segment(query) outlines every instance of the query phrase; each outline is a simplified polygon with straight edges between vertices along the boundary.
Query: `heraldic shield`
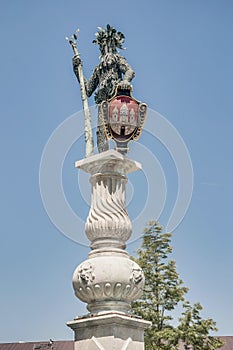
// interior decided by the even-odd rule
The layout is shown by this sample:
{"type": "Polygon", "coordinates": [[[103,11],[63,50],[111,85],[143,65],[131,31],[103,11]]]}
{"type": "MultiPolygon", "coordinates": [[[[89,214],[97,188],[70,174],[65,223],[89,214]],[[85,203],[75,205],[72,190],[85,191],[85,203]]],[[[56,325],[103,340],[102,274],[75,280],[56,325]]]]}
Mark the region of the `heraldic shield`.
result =
{"type": "Polygon", "coordinates": [[[123,154],[127,153],[128,149],[127,145],[130,140],[136,140],[140,137],[142,130],[143,126],[145,122],[147,111],[147,105],[138,101],[131,96],[131,90],[127,89],[128,90],[119,89],[118,87],[116,95],[108,101],[103,101],[101,104],[101,110],[106,133],[107,139],[113,139],[116,143],[116,150],[123,154]]]}

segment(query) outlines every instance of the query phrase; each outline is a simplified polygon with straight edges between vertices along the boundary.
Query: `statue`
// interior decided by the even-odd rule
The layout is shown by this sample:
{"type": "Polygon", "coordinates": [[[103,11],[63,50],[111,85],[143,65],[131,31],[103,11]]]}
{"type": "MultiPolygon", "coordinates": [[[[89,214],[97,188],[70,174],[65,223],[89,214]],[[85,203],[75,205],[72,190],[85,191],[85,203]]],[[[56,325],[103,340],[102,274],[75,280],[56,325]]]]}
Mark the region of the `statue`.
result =
{"type": "MultiPolygon", "coordinates": [[[[93,43],[98,44],[100,49],[100,63],[95,69],[89,81],[86,80],[82,72],[82,63],[76,45],[77,36],[74,34],[71,39],[67,39],[71,45],[74,51],[73,64],[73,70],[79,82],[82,96],[84,111],[86,110],[85,101],[87,106],[87,97],[90,97],[95,91],[95,103],[99,106],[98,115],[97,138],[97,146],[100,153],[109,149],[107,138],[104,128],[104,124],[102,114],[100,107],[101,103],[110,99],[115,95],[117,86],[123,90],[131,90],[131,86],[130,83],[135,75],[133,70],[124,57],[117,52],[117,49],[123,49],[122,45],[125,38],[122,32],[118,32],[108,24],[106,28],[98,27],[99,31],[95,35],[96,37],[93,43]]],[[[86,143],[88,138],[91,139],[90,133],[85,132],[86,143]]],[[[93,153],[93,151],[89,151],[87,156],[93,153]]],[[[90,120],[90,115],[84,116],[90,120]]],[[[89,140],[90,144],[94,142],[89,140]]]]}
{"type": "Polygon", "coordinates": [[[128,142],[137,139],[141,134],[146,115],[147,105],[138,101],[131,96],[131,87],[130,82],[134,76],[134,72],[123,56],[118,53],[116,49],[121,49],[124,41],[124,35],[108,25],[106,29],[100,28],[93,43],[99,44],[101,54],[99,65],[95,68],[92,76],[88,82],[84,77],[81,60],[76,46],[77,34],[73,35],[69,41],[74,51],[73,64],[74,71],[80,84],[85,120],[86,159],[81,159],[75,163],[76,168],[81,169],[91,175],[90,182],[92,187],[91,196],[91,204],[85,227],[85,233],[90,242],[91,251],[87,259],[76,268],[73,275],[73,286],[75,294],[79,299],[87,304],[88,314],[76,318],[67,325],[75,331],[75,348],[80,350],[93,349],[113,349],[117,350],[130,349],[140,350],[144,349],[143,334],[145,329],[149,327],[151,323],[131,314],[131,302],[139,298],[143,290],[145,280],[142,269],[131,259],[125,249],[132,232],[132,225],[126,207],[126,192],[127,174],[141,169],[141,164],[125,156],[128,150],[128,142]],[[86,108],[88,99],[94,92],[98,111],[97,143],[100,154],[91,157],[93,150],[90,114],[86,108]],[[116,144],[115,150],[108,150],[108,139],[113,139],[116,144]]]}

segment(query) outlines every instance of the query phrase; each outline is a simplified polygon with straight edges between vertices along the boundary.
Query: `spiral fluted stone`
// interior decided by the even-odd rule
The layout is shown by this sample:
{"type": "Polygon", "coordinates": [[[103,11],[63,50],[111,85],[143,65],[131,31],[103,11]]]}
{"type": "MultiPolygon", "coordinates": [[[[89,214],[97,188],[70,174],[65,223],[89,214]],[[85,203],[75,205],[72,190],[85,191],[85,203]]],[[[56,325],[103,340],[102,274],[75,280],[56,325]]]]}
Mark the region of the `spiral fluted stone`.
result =
{"type": "Polygon", "coordinates": [[[92,243],[92,248],[106,245],[110,245],[124,247],[126,241],[130,238],[132,231],[132,226],[127,212],[125,206],[125,184],[127,180],[125,176],[118,174],[108,174],[96,174],[91,177],[92,189],[92,198],[90,211],[85,226],[85,231],[88,238],[92,243]]]}
{"type": "Polygon", "coordinates": [[[124,249],[126,242],[130,237],[132,232],[132,226],[126,208],[126,193],[125,188],[127,181],[126,174],[142,168],[139,163],[125,157],[121,154],[113,150],[110,150],[93,156],[80,161],[76,162],[75,166],[91,174],[91,178],[90,181],[92,186],[91,205],[88,217],[86,221],[85,230],[87,236],[91,243],[91,248],[94,249],[106,246],[110,246],[124,249]]]}

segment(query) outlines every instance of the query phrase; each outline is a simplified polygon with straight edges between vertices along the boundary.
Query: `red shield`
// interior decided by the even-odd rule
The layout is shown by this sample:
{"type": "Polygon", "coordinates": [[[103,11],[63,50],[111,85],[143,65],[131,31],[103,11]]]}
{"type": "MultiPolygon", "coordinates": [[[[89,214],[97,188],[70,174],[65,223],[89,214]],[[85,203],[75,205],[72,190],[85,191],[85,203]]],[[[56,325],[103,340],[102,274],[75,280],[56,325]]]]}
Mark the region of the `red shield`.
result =
{"type": "Polygon", "coordinates": [[[145,121],[147,110],[147,105],[136,100],[131,96],[131,92],[126,94],[122,94],[117,90],[116,95],[109,101],[103,101],[101,104],[101,110],[103,121],[105,128],[106,137],[109,139],[114,139],[117,145],[116,149],[124,155],[128,150],[127,144],[131,140],[137,140],[142,132],[143,125],[145,121]]]}
{"type": "Polygon", "coordinates": [[[113,134],[117,135],[114,135],[124,139],[128,139],[132,134],[138,126],[138,103],[133,99],[131,97],[122,95],[116,97],[110,102],[109,107],[109,124],[112,130],[113,134]]]}

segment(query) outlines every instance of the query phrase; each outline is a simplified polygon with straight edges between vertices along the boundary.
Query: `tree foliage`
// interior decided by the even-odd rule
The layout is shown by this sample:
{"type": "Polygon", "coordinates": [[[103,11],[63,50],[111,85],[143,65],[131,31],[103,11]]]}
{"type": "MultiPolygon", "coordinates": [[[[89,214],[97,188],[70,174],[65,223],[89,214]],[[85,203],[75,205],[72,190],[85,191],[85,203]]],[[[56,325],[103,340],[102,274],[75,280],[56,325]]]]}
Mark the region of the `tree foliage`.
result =
{"type": "Polygon", "coordinates": [[[180,339],[183,341],[185,350],[193,349],[198,350],[214,350],[221,347],[223,343],[219,338],[208,335],[210,331],[217,331],[216,324],[212,319],[204,319],[200,316],[200,312],[202,309],[201,303],[195,303],[192,307],[189,302],[183,304],[184,310],[182,316],[179,320],[180,322],[178,328],[180,339]]]}
{"type": "Polygon", "coordinates": [[[203,320],[199,314],[202,308],[200,304],[196,304],[192,307],[190,303],[186,302],[184,297],[188,290],[184,285],[177,272],[176,267],[176,262],[168,257],[172,253],[171,238],[171,234],[162,232],[162,227],[155,221],[151,221],[145,229],[141,246],[137,251],[138,256],[135,260],[143,270],[145,277],[145,285],[143,293],[140,299],[132,304],[132,308],[136,314],[152,322],[152,326],[146,331],[145,338],[145,350],[170,350],[177,349],[180,342],[184,342],[185,349],[206,350],[213,350],[222,345],[222,342],[215,338],[209,336],[209,331],[216,331],[215,322],[211,319],[203,320]],[[179,320],[179,325],[176,327],[172,325],[173,316],[173,312],[179,303],[182,303],[184,310],[179,320]]]}

